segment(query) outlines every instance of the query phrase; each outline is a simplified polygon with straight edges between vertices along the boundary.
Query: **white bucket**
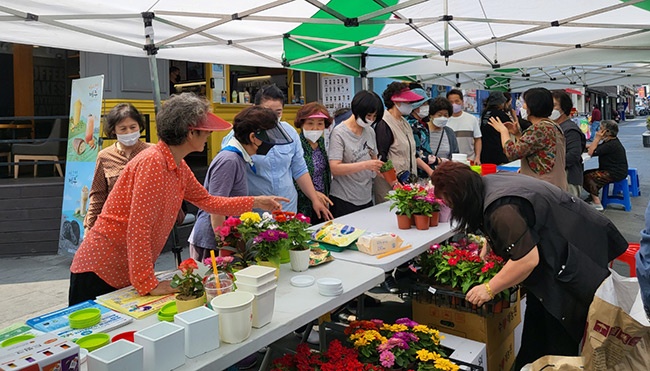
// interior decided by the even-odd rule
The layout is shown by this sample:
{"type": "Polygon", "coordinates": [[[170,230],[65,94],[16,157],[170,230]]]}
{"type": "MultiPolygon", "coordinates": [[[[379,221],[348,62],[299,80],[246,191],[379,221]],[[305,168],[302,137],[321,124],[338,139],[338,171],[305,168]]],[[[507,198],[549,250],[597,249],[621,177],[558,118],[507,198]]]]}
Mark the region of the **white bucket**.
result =
{"type": "Polygon", "coordinates": [[[232,344],[242,342],[250,336],[252,329],[252,304],[255,296],[249,292],[236,291],[220,295],[212,299],[211,303],[213,310],[219,314],[219,330],[221,341],[232,344]]]}

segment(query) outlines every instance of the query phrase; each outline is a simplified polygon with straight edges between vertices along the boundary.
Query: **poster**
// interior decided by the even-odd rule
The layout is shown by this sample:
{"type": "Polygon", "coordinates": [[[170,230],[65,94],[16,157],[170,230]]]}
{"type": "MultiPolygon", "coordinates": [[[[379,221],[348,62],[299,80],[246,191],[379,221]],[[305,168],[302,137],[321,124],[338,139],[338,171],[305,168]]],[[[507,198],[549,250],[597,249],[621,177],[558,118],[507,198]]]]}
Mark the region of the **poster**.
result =
{"type": "Polygon", "coordinates": [[[353,78],[348,76],[322,76],[323,99],[323,103],[333,117],[335,111],[341,108],[351,108],[351,102],[354,95],[353,78]]]}
{"type": "Polygon", "coordinates": [[[58,252],[62,255],[74,255],[84,236],[83,222],[88,208],[89,194],[92,183],[96,160],[100,147],[100,127],[104,77],[101,75],[72,81],[66,165],[59,244],[58,252]]]}

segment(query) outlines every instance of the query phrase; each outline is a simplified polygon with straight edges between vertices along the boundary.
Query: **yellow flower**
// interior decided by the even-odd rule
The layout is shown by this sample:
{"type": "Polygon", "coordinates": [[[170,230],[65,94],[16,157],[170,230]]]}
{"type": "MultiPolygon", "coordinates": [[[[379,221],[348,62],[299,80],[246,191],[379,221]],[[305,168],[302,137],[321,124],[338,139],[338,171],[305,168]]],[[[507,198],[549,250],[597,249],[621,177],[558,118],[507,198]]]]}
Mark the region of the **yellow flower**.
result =
{"type": "Polygon", "coordinates": [[[368,345],[368,341],[364,338],[358,338],[354,343],[354,347],[356,348],[368,345]]]}
{"type": "Polygon", "coordinates": [[[431,333],[431,329],[430,329],[425,325],[418,325],[413,327],[413,331],[416,332],[420,332],[429,334],[431,333]]]}
{"type": "Polygon", "coordinates": [[[400,324],[393,324],[391,325],[387,324],[383,324],[381,330],[384,330],[394,332],[404,332],[408,331],[408,327],[406,325],[400,324]]]}
{"type": "Polygon", "coordinates": [[[448,371],[457,371],[459,370],[459,366],[452,362],[448,359],[444,358],[439,358],[435,360],[434,364],[437,370],[448,371]]]}
{"type": "Polygon", "coordinates": [[[252,212],[246,212],[242,214],[241,213],[240,220],[243,222],[248,224],[260,222],[261,218],[258,213],[252,212]]]}

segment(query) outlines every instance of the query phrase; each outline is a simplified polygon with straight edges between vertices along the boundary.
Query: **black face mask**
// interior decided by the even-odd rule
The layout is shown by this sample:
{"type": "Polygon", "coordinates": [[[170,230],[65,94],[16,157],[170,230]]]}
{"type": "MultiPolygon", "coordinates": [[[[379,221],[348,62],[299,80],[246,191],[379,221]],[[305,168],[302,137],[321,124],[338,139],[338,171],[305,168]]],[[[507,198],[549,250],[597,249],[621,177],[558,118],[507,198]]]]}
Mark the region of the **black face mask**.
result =
{"type": "Polygon", "coordinates": [[[178,83],[182,80],[181,79],[179,75],[177,75],[174,80],[175,80],[176,83],[178,83]]]}
{"type": "Polygon", "coordinates": [[[257,148],[256,153],[257,155],[261,155],[263,156],[267,155],[270,150],[274,147],[274,144],[270,144],[265,142],[261,142],[263,143],[257,148]]]}

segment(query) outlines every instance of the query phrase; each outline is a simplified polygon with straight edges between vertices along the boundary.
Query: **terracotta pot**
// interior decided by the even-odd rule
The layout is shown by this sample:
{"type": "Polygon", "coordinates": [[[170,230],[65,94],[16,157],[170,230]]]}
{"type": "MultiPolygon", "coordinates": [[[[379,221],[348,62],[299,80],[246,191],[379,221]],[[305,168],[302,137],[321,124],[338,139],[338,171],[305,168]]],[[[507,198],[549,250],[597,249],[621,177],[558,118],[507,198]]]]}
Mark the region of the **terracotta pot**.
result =
{"type": "Polygon", "coordinates": [[[427,230],[429,229],[430,221],[430,217],[425,215],[414,215],[416,227],[419,230],[427,230]]]}
{"type": "Polygon", "coordinates": [[[431,217],[430,218],[430,225],[431,227],[435,227],[438,226],[439,222],[440,213],[438,212],[433,212],[431,217]]]}
{"type": "Polygon", "coordinates": [[[411,218],[405,215],[401,215],[397,214],[397,220],[398,228],[401,229],[410,229],[411,227],[411,218]]]}
{"type": "Polygon", "coordinates": [[[395,169],[391,169],[389,170],[381,173],[385,180],[391,185],[393,185],[397,180],[396,171],[395,169]]]}
{"type": "Polygon", "coordinates": [[[177,312],[180,313],[205,305],[206,301],[206,296],[205,291],[201,297],[188,300],[179,299],[179,295],[176,296],[176,302],[177,312]]]}

